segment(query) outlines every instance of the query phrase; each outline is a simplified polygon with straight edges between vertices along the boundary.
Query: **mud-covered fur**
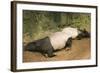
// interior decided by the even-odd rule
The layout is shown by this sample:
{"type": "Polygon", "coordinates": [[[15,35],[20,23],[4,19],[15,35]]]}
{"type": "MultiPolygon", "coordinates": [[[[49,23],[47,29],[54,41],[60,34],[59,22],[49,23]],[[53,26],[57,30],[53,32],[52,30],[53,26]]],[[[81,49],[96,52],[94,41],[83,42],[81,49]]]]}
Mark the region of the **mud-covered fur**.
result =
{"type": "MultiPolygon", "coordinates": [[[[48,57],[52,57],[56,55],[54,53],[55,51],[50,42],[49,37],[45,37],[45,38],[34,41],[27,44],[24,48],[25,50],[30,51],[34,51],[39,52],[43,55],[46,56],[46,53],[48,57]]],[[[71,48],[72,42],[72,38],[69,38],[68,41],[67,41],[65,46],[64,47],[64,48],[69,47],[71,48]]]]}

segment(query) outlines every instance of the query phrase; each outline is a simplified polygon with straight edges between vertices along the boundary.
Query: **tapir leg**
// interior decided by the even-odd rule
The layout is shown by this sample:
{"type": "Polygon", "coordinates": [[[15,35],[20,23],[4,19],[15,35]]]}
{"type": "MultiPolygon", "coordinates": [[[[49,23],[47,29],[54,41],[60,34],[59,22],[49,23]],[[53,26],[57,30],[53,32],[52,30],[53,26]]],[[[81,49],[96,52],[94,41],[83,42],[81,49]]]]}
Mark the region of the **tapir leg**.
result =
{"type": "Polygon", "coordinates": [[[72,38],[69,38],[67,42],[66,43],[65,48],[70,48],[67,50],[71,49],[72,45],[72,38]]]}
{"type": "Polygon", "coordinates": [[[54,57],[56,55],[52,53],[54,52],[52,48],[50,48],[47,52],[48,57],[54,57]]]}

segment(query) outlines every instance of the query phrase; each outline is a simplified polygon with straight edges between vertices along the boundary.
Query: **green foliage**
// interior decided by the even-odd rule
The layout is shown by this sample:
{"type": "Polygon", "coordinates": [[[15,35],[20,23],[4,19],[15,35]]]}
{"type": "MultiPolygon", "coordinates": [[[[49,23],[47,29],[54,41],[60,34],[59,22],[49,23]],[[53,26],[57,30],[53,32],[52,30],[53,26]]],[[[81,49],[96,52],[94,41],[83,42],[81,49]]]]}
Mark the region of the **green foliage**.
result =
{"type": "Polygon", "coordinates": [[[24,40],[26,41],[27,38],[26,37],[30,38],[27,40],[30,41],[38,39],[46,36],[51,34],[52,33],[56,31],[58,31],[65,27],[72,26],[70,27],[85,28],[88,30],[90,29],[91,18],[89,13],[79,13],[63,12],[59,12],[43,11],[37,11],[27,10],[23,10],[23,28],[24,40]]]}

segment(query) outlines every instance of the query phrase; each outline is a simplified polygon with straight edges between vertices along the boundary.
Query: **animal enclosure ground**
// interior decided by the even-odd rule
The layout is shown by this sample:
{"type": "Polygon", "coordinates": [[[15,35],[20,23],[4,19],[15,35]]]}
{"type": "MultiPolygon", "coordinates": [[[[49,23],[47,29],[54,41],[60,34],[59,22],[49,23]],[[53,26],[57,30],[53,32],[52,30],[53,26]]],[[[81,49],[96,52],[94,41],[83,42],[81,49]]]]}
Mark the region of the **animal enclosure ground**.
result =
{"type": "Polygon", "coordinates": [[[50,61],[54,61],[69,60],[75,60],[90,59],[91,57],[91,52],[90,43],[90,39],[88,38],[80,40],[73,40],[72,47],[70,50],[62,50],[57,52],[53,52],[57,55],[51,58],[45,57],[41,54],[37,52],[23,51],[23,62],[37,62],[50,61]]]}

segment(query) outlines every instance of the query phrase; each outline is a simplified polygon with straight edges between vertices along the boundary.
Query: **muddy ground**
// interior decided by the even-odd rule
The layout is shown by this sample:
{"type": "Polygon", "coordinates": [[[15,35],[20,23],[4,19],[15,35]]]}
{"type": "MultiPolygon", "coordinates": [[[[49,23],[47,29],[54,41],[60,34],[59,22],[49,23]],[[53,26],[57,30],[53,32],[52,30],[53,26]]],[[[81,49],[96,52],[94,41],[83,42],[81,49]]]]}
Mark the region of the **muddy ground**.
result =
{"type": "Polygon", "coordinates": [[[80,40],[73,40],[72,47],[70,50],[63,50],[55,52],[56,56],[55,56],[51,58],[45,57],[39,53],[37,52],[24,51],[23,54],[23,62],[35,62],[50,61],[54,61],[69,60],[79,60],[86,59],[90,59],[91,56],[89,55],[91,55],[90,52],[91,54],[90,49],[91,51],[90,47],[90,39],[88,38],[80,40]]]}

